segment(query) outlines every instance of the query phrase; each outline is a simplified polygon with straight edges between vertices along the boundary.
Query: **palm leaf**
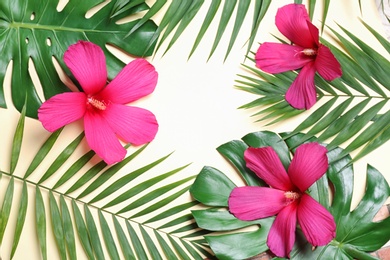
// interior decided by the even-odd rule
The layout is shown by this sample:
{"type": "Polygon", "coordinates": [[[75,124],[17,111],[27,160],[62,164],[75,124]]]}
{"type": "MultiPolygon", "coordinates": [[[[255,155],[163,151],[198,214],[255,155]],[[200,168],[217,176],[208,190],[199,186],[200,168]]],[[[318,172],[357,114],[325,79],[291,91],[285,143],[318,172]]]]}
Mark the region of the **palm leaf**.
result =
{"type": "Polygon", "coordinates": [[[11,0],[0,1],[0,86],[0,106],[6,108],[3,85],[6,72],[11,60],[13,61],[11,83],[13,104],[20,111],[27,100],[26,116],[36,117],[38,108],[42,102],[38,94],[39,92],[33,81],[28,69],[30,58],[36,71],[43,90],[43,94],[46,99],[52,96],[69,90],[59,77],[52,59],[55,58],[66,72],[70,74],[62,60],[63,54],[70,44],[75,43],[79,40],[87,40],[98,44],[106,54],[109,77],[113,78],[123,66],[123,63],[108,51],[106,44],[116,46],[134,55],[151,55],[154,45],[153,41],[149,52],[144,51],[146,44],[150,42],[150,37],[156,29],[156,25],[150,20],[146,21],[131,37],[124,39],[124,35],[138,22],[136,21],[120,24],[115,23],[120,19],[139,12],[148,8],[144,1],[136,1],[137,5],[120,5],[124,1],[116,0],[112,1],[103,7],[91,17],[86,18],[86,14],[90,9],[104,1],[86,0],[81,2],[74,0],[69,1],[61,12],[57,11],[58,0],[43,1],[11,0]],[[122,10],[126,9],[125,13],[119,14],[118,8],[122,10]],[[110,13],[116,13],[115,18],[110,18],[110,13]]]}
{"type": "MultiPolygon", "coordinates": [[[[305,135],[300,136],[300,143],[318,134],[319,141],[328,143],[328,149],[333,149],[341,145],[346,145],[345,151],[336,160],[357,150],[358,154],[352,161],[357,160],[389,140],[388,120],[389,112],[386,108],[389,98],[388,94],[390,77],[387,72],[390,68],[390,62],[370,46],[341,26],[339,26],[343,34],[331,29],[342,47],[338,47],[324,39],[321,41],[330,48],[341,64],[343,71],[342,77],[331,82],[327,82],[317,75],[314,79],[317,87],[318,99],[323,104],[312,108],[307,118],[285,137],[289,138],[299,132],[306,131],[305,135]]],[[[263,97],[242,106],[241,108],[261,109],[254,116],[259,117],[258,121],[268,120],[270,124],[292,117],[303,112],[296,110],[289,106],[283,98],[287,86],[291,84],[297,73],[292,71],[274,75],[269,75],[248,65],[244,65],[252,74],[252,76],[238,75],[242,79],[237,80],[239,90],[240,89],[263,97]]],[[[364,26],[371,32],[373,36],[389,54],[390,46],[388,41],[363,22],[364,26]]]]}
{"type": "MultiPolygon", "coordinates": [[[[140,156],[147,146],[137,148],[129,147],[133,152],[121,163],[108,167],[93,159],[92,152],[88,152],[74,159],[74,163],[69,163],[69,153],[73,153],[82,146],[84,135],[78,135],[66,145],[58,148],[57,140],[61,140],[61,131],[50,135],[37,152],[23,177],[16,173],[1,172],[0,184],[7,187],[1,200],[0,217],[0,244],[6,232],[14,232],[13,242],[4,257],[15,258],[24,250],[18,246],[24,228],[32,223],[24,221],[31,213],[35,214],[35,228],[38,240],[31,239],[30,245],[39,248],[43,259],[48,259],[48,245],[54,243],[61,259],[74,258],[82,252],[89,258],[103,259],[107,257],[114,259],[132,259],[136,258],[145,259],[151,257],[155,259],[174,258],[199,259],[205,258],[202,247],[193,237],[199,239],[203,234],[197,234],[198,227],[192,224],[188,226],[188,221],[194,222],[190,210],[199,203],[190,200],[175,206],[171,206],[189,190],[189,183],[195,176],[178,177],[188,164],[160,174],[149,174],[153,171],[159,171],[162,163],[172,155],[170,154],[134,170],[129,170],[128,175],[123,172],[130,169],[134,158],[140,156]],[[50,148],[55,146],[60,150],[59,157],[52,159],[48,156],[52,153],[50,148]],[[77,187],[66,193],[60,190],[62,186],[72,187],[77,183],[77,187]],[[16,183],[22,185],[20,196],[16,196],[19,191],[13,188],[16,183]],[[43,162],[48,163],[47,170],[34,171],[43,167],[43,162]],[[86,181],[82,172],[93,172],[86,181]],[[179,230],[190,232],[191,236],[185,237],[179,230]],[[17,219],[16,224],[10,224],[9,218],[17,219]],[[70,172],[70,176],[64,179],[61,174],[70,172]],[[142,176],[144,181],[132,184],[142,176]],[[28,197],[34,198],[34,204],[29,203],[28,197]],[[153,241],[159,241],[161,248],[155,245],[153,241]],[[53,232],[53,236],[48,236],[48,231],[53,232]],[[162,186],[165,180],[171,181],[162,186]],[[18,211],[11,208],[18,206],[18,211]]],[[[23,151],[23,129],[19,123],[13,141],[12,150],[23,151]]],[[[13,159],[17,168],[21,159],[13,159]]],[[[26,116],[22,113],[19,122],[23,122],[26,116]]]]}

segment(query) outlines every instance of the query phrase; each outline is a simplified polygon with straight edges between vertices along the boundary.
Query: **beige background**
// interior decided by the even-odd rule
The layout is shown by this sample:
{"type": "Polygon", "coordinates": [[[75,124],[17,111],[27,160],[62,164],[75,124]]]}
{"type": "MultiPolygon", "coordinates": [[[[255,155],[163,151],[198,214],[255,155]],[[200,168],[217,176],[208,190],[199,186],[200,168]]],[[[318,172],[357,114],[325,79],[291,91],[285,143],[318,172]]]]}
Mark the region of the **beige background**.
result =
{"type": "MultiPolygon", "coordinates": [[[[134,168],[123,169],[115,179],[130,171],[168,154],[174,152],[154,173],[159,174],[189,163],[193,163],[179,174],[183,177],[197,174],[204,165],[212,166],[224,172],[239,185],[243,184],[232,168],[215,149],[223,143],[240,138],[248,133],[261,130],[280,132],[293,130],[310,112],[288,121],[267,127],[264,122],[258,123],[251,116],[255,110],[239,110],[238,107],[255,99],[256,96],[234,89],[236,74],[247,74],[240,65],[244,60],[246,46],[242,49],[251,26],[251,12],[228,59],[223,61],[230,34],[223,36],[222,44],[208,62],[206,62],[214,37],[217,23],[213,23],[208,33],[191,59],[187,60],[192,45],[210,1],[206,0],[201,12],[190,25],[169,52],[162,57],[165,44],[150,62],[154,64],[159,74],[158,86],[153,94],[139,101],[137,105],[151,110],[157,117],[160,127],[156,138],[141,155],[129,166],[134,168]]],[[[336,22],[340,24],[369,43],[382,53],[385,53],[382,48],[364,28],[358,19],[361,18],[380,32],[384,32],[373,1],[362,1],[363,11],[361,16],[357,0],[348,0],[344,1],[332,1],[327,20],[327,25],[337,29],[336,22]]],[[[10,153],[13,134],[19,115],[10,103],[10,70],[4,86],[9,109],[0,109],[0,120],[2,124],[0,131],[0,138],[2,146],[0,150],[0,170],[9,172],[10,153]]],[[[390,181],[388,154],[390,150],[390,142],[355,164],[355,187],[354,206],[358,202],[364,188],[366,167],[368,163],[377,168],[390,181]]],[[[16,175],[23,176],[33,156],[49,134],[37,120],[27,119],[21,161],[16,170],[16,175]]],[[[30,196],[28,215],[20,244],[15,259],[40,259],[40,253],[38,248],[29,244],[37,239],[34,228],[33,196],[30,196]]],[[[280,35],[275,26],[274,19],[277,8],[292,1],[273,0],[256,38],[256,42],[275,41],[270,34],[280,35]]],[[[81,123],[75,123],[66,127],[56,148],[33,175],[32,179],[39,178],[41,172],[46,170],[51,160],[57,156],[60,150],[82,131],[81,123]]],[[[3,244],[0,250],[0,254],[5,260],[11,249],[12,237],[11,229],[7,229],[3,244]]],[[[52,233],[48,230],[49,259],[58,259],[52,233]]],[[[87,150],[85,145],[74,154],[62,169],[66,168],[87,150]]],[[[8,180],[4,175],[0,185],[0,201],[2,201],[8,180]]],[[[317,7],[313,22],[319,27],[322,10],[317,7]]],[[[125,62],[129,62],[132,58],[122,53],[116,52],[125,62]]],[[[80,259],[86,258],[81,247],[77,245],[80,252],[80,259]]],[[[16,180],[15,185],[16,192],[20,190],[20,184],[16,180]]],[[[12,216],[16,216],[17,205],[14,205],[12,216]]],[[[14,226],[15,219],[11,217],[9,225],[14,226]]],[[[182,197],[182,201],[188,200],[188,195],[182,197]]],[[[229,24],[227,32],[231,30],[233,24],[229,24]]],[[[46,184],[50,186],[54,183],[49,180],[46,184]]],[[[322,104],[317,103],[313,110],[322,104]]],[[[60,170],[56,176],[64,172],[60,170]]],[[[34,192],[32,186],[29,192],[34,192]]],[[[257,45],[252,50],[256,51],[257,45]]]]}

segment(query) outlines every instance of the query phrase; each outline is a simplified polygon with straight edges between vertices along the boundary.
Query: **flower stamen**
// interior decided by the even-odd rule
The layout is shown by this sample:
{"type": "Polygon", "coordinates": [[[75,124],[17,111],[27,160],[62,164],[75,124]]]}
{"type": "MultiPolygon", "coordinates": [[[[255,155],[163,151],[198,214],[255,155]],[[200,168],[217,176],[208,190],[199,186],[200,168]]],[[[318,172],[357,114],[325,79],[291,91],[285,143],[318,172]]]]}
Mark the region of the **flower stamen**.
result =
{"type": "Polygon", "coordinates": [[[309,48],[307,48],[303,50],[300,52],[307,56],[313,56],[317,55],[317,50],[309,48]]]}
{"type": "Polygon", "coordinates": [[[300,194],[296,192],[290,191],[288,191],[284,193],[285,198],[286,198],[288,203],[292,203],[293,202],[301,197],[301,194],[300,194]]]}
{"type": "Polygon", "coordinates": [[[89,97],[87,100],[89,104],[93,106],[95,108],[99,110],[105,110],[107,108],[106,104],[102,101],[96,99],[92,97],[89,97]]]}

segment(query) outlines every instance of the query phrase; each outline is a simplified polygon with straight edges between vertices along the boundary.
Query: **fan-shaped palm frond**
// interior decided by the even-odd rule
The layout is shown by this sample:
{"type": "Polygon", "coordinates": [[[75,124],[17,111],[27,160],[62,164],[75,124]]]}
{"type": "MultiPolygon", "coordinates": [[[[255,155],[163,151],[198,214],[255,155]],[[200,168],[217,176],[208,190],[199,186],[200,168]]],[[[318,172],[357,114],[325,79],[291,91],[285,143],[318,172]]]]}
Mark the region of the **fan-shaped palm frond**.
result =
{"type": "MultiPolygon", "coordinates": [[[[342,77],[331,82],[327,82],[317,75],[315,81],[319,95],[318,100],[326,100],[323,105],[317,108],[299,125],[288,136],[292,136],[301,131],[307,130],[301,141],[302,142],[316,135],[321,142],[332,139],[328,145],[328,149],[332,149],[350,140],[350,142],[340,156],[341,157],[364,146],[354,158],[356,160],[366,155],[390,139],[390,112],[385,106],[389,101],[390,77],[388,73],[390,69],[390,62],[370,46],[341,26],[340,27],[345,36],[331,29],[344,50],[338,47],[322,38],[323,43],[330,47],[342,66],[343,72],[342,77]]],[[[260,120],[272,119],[272,124],[305,112],[292,108],[284,99],[284,94],[296,76],[296,72],[288,72],[275,75],[270,75],[247,65],[243,66],[255,74],[252,76],[240,75],[241,79],[236,81],[240,84],[237,88],[262,96],[254,101],[242,106],[242,108],[256,108],[260,106],[261,110],[254,116],[260,116],[260,120]]],[[[390,43],[373,29],[363,22],[364,25],[390,54],[390,43]]]]}
{"type": "Polygon", "coordinates": [[[75,246],[80,243],[88,259],[103,259],[108,256],[112,259],[179,259],[202,259],[210,254],[198,237],[204,234],[194,222],[189,210],[199,203],[189,199],[185,200],[182,195],[188,192],[190,182],[195,176],[179,177],[178,175],[187,165],[159,174],[148,174],[157,170],[160,164],[170,156],[170,154],[125,174],[120,171],[123,167],[130,170],[132,161],[146,149],[147,145],[135,150],[121,162],[109,167],[102,161],[94,164],[90,162],[95,153],[88,151],[66,169],[59,170],[81,144],[84,137],[82,133],[66,146],[45,171],[36,171],[43,160],[47,161],[53,147],[61,134],[62,129],[52,134],[41,146],[24,175],[17,174],[17,165],[21,161],[19,157],[23,147],[22,142],[24,133],[25,107],[15,131],[9,172],[0,171],[0,183],[3,188],[0,215],[0,246],[6,231],[13,233],[13,241],[10,255],[2,255],[7,259],[13,258],[17,252],[19,242],[25,226],[34,222],[25,222],[26,218],[32,219],[31,212],[35,214],[35,228],[38,239],[36,243],[31,242],[31,246],[40,247],[42,258],[47,259],[48,232],[53,232],[59,255],[63,259],[74,259],[83,250],[75,246]],[[16,182],[22,186],[19,195],[14,187],[16,182]],[[8,223],[10,218],[17,219],[15,226],[8,223]],[[31,205],[30,197],[34,197],[35,205],[31,205]],[[18,207],[17,211],[12,212],[13,207],[18,207]],[[169,184],[162,184],[165,179],[169,184]],[[60,171],[62,176],[55,174],[60,171]],[[177,203],[180,196],[181,204],[177,203]]]}

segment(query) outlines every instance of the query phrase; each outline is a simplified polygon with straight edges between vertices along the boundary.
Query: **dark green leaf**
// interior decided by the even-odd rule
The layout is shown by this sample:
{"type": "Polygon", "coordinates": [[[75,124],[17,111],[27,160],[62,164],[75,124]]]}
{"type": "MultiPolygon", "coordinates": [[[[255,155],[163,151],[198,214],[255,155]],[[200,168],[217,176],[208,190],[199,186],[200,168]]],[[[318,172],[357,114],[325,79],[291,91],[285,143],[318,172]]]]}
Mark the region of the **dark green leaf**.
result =
{"type": "Polygon", "coordinates": [[[232,190],[236,185],[221,172],[214,168],[210,167],[204,167],[198,175],[195,181],[191,187],[190,192],[195,199],[204,204],[210,206],[217,206],[226,207],[227,205],[228,198],[232,190]]]}
{"type": "Polygon", "coordinates": [[[246,163],[243,158],[244,152],[248,147],[244,142],[235,140],[224,144],[218,147],[217,150],[227,159],[231,162],[240,173],[248,185],[255,186],[264,186],[264,183],[250,170],[246,167],[246,163]]]}
{"type": "MultiPolygon", "coordinates": [[[[13,63],[11,85],[13,90],[12,99],[16,108],[20,111],[27,98],[27,105],[26,116],[36,117],[38,108],[41,102],[28,70],[28,64],[30,59],[32,60],[42,86],[45,99],[69,90],[60,79],[52,61],[53,56],[67,72],[68,71],[62,61],[63,54],[70,44],[75,43],[79,40],[87,40],[97,44],[105,51],[110,78],[114,77],[123,66],[122,62],[109,53],[105,45],[108,44],[116,46],[131,54],[140,56],[152,54],[153,48],[146,52],[146,47],[151,40],[151,37],[156,29],[156,25],[151,21],[145,23],[130,37],[124,39],[124,37],[138,21],[117,24],[117,19],[109,18],[117,0],[111,1],[91,17],[86,18],[86,13],[94,6],[102,1],[89,0],[79,1],[73,0],[69,1],[60,13],[56,9],[59,1],[49,0],[39,4],[35,2],[23,0],[3,0],[0,4],[2,27],[0,37],[0,58],[1,67],[0,72],[0,85],[3,86],[6,66],[12,59],[13,63]]],[[[0,88],[0,96],[4,96],[3,88],[0,88]]],[[[1,103],[0,106],[5,107],[6,103],[1,103]]]]}
{"type": "Polygon", "coordinates": [[[209,209],[205,210],[193,210],[192,213],[199,227],[205,229],[212,231],[224,231],[237,229],[257,224],[261,224],[261,221],[242,221],[236,218],[226,210],[221,211],[216,209],[209,209]]]}
{"type": "Polygon", "coordinates": [[[270,218],[268,226],[264,226],[255,231],[244,232],[238,233],[221,235],[217,236],[207,236],[205,237],[207,241],[210,245],[218,259],[245,259],[256,255],[261,253],[268,249],[266,242],[270,226],[274,220],[270,218]]]}

